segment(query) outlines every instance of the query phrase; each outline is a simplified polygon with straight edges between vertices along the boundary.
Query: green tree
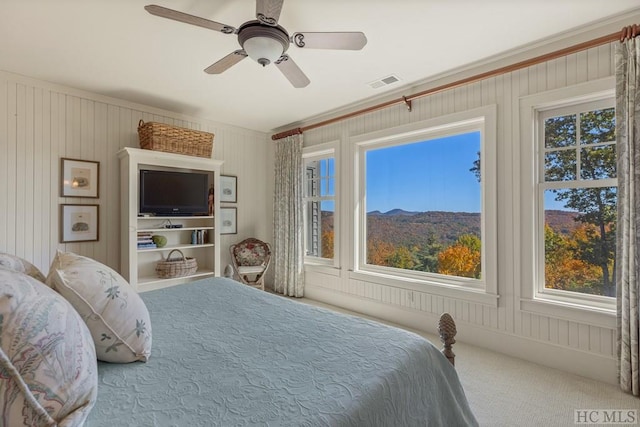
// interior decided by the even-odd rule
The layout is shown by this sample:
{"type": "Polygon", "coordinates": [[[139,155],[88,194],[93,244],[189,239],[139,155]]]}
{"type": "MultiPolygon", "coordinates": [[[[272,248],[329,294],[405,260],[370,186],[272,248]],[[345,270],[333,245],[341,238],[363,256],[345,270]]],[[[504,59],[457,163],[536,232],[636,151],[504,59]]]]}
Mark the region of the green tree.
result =
{"type": "MultiPolygon", "coordinates": [[[[547,152],[546,159],[545,177],[547,181],[596,180],[616,177],[615,136],[615,110],[611,108],[583,113],[579,116],[580,141],[576,141],[578,128],[576,116],[572,115],[548,119],[545,123],[545,147],[552,150],[547,152]],[[557,148],[576,147],[579,142],[579,165],[578,161],[578,149],[561,150],[553,150],[557,148]]],[[[601,187],[599,188],[571,188],[554,190],[556,200],[564,202],[565,207],[578,212],[575,220],[585,224],[595,225],[595,231],[589,234],[588,239],[581,243],[577,254],[581,260],[597,266],[602,270],[602,294],[608,296],[615,296],[615,268],[612,264],[615,260],[616,187],[601,187]]]]}

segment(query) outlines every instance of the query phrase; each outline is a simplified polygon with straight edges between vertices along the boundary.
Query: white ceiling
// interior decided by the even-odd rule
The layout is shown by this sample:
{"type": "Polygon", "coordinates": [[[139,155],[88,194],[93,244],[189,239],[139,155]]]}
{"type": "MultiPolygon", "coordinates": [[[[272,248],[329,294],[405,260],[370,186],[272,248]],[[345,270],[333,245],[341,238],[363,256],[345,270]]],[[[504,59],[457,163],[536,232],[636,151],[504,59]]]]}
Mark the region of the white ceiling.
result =
{"type": "Polygon", "coordinates": [[[294,89],[274,65],[263,68],[248,58],[220,75],[205,74],[203,69],[239,47],[237,37],[150,15],[142,7],[152,3],[237,27],[255,16],[255,0],[0,0],[0,69],[47,81],[193,116],[266,132],[421,81],[436,75],[577,27],[638,8],[638,0],[286,0],[278,22],[291,34],[297,31],[363,31],[369,41],[362,51],[304,50],[292,45],[288,52],[312,82],[304,89],[294,89]],[[374,90],[367,84],[391,74],[398,76],[401,82],[374,90]]]}

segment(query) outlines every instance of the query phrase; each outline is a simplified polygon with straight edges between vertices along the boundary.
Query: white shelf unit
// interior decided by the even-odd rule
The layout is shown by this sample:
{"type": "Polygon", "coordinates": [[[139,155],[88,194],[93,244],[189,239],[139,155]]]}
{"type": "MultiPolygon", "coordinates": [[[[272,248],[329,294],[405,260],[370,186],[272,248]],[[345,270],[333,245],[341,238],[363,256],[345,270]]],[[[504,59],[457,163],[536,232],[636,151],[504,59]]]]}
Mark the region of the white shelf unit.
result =
{"type": "MultiPolygon", "coordinates": [[[[219,200],[214,196],[214,216],[139,216],[139,173],[141,169],[172,170],[209,173],[213,181],[214,193],[218,195],[219,174],[223,161],[127,147],[118,152],[120,163],[121,211],[121,273],[138,292],[142,292],[180,284],[208,276],[221,276],[220,255],[220,237],[218,224],[219,200]],[[194,257],[198,264],[198,269],[193,275],[169,279],[159,278],[155,271],[156,263],[166,258],[173,249],[181,250],[185,257],[194,257]],[[161,248],[138,248],[138,233],[158,234],[167,238],[167,245],[161,248]],[[199,244],[191,244],[191,233],[198,230],[207,231],[209,241],[199,244]],[[164,228],[168,224],[181,226],[179,228],[164,228]]],[[[174,252],[172,258],[178,257],[180,253],[174,252]]]]}

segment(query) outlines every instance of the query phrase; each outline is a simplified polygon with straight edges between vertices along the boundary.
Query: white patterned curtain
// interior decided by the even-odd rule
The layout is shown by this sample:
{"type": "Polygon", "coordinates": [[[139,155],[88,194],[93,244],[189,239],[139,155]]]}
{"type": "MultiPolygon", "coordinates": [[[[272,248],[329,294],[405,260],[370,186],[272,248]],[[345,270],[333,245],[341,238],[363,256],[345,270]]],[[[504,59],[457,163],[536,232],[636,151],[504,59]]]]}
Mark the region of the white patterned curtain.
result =
{"type": "Polygon", "coordinates": [[[636,225],[640,217],[640,42],[636,37],[635,28],[631,29],[632,36],[627,39],[626,32],[629,27],[623,31],[623,41],[616,46],[615,56],[616,66],[616,124],[617,146],[618,202],[616,263],[617,291],[617,318],[618,370],[620,386],[625,391],[640,396],[640,379],[639,366],[640,362],[639,337],[640,234],[636,225]]]}
{"type": "Polygon", "coordinates": [[[302,150],[303,143],[302,134],[281,138],[276,141],[275,160],[274,229],[274,263],[275,267],[274,290],[279,293],[289,296],[302,297],[304,293],[304,278],[303,261],[304,257],[303,238],[303,173],[302,150]]]}

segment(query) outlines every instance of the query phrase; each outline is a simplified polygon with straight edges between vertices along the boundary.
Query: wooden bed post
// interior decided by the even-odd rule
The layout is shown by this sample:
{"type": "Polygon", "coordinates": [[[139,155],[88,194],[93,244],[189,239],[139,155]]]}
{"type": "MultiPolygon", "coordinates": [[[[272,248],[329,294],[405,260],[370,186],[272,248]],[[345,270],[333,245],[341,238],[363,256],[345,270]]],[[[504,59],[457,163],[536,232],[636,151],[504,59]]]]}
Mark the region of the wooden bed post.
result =
{"type": "Polygon", "coordinates": [[[440,338],[444,345],[442,352],[447,358],[451,364],[455,366],[455,355],[452,350],[452,346],[455,342],[455,336],[457,332],[455,322],[451,316],[447,313],[443,313],[440,317],[438,325],[438,330],[440,338]]]}

